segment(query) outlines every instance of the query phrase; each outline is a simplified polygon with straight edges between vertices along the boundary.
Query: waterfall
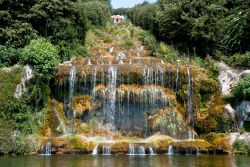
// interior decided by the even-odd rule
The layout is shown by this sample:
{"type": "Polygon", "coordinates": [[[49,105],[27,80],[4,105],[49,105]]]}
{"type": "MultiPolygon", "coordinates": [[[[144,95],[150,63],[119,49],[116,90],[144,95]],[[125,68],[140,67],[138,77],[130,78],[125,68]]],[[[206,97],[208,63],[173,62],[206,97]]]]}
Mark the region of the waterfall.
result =
{"type": "Polygon", "coordinates": [[[186,155],[191,155],[192,153],[192,152],[191,148],[186,148],[185,153],[186,151],[186,155]]]}
{"type": "Polygon", "coordinates": [[[129,144],[129,150],[128,155],[135,155],[135,149],[134,144],[129,144]]]}
{"type": "Polygon", "coordinates": [[[149,147],[150,156],[151,155],[156,155],[154,152],[154,151],[152,147],[149,147]]]}
{"type": "Polygon", "coordinates": [[[98,143],[93,150],[92,153],[92,155],[98,155],[98,145],[99,147],[98,143]]]}
{"type": "Polygon", "coordinates": [[[47,142],[46,144],[42,146],[42,155],[51,155],[51,142],[47,142]]]}
{"type": "Polygon", "coordinates": [[[69,90],[69,99],[71,102],[74,93],[76,80],[76,71],[77,73],[76,68],[75,66],[72,66],[70,70],[69,85],[70,89],[69,90]]]}
{"type": "Polygon", "coordinates": [[[95,94],[96,80],[97,71],[97,67],[95,66],[92,72],[92,80],[91,78],[92,86],[92,95],[95,102],[95,94]]]}
{"type": "Polygon", "coordinates": [[[145,150],[144,146],[139,146],[139,155],[145,155],[145,150]]]}
{"type": "MultiPolygon", "coordinates": [[[[75,66],[72,66],[70,70],[69,83],[69,106],[70,106],[75,90],[76,79],[76,75],[77,71],[75,66]]],[[[67,119],[71,118],[72,114],[70,109],[67,109],[65,114],[66,118],[69,118],[67,119]]]]}
{"type": "Polygon", "coordinates": [[[174,153],[173,150],[173,146],[171,145],[169,145],[168,148],[168,153],[166,154],[171,155],[175,154],[174,153]]]}
{"type": "Polygon", "coordinates": [[[103,155],[111,155],[111,146],[103,146],[103,155]]]}
{"type": "Polygon", "coordinates": [[[110,66],[108,70],[108,83],[109,89],[108,94],[110,107],[110,111],[108,111],[107,116],[109,117],[107,117],[109,121],[113,126],[114,124],[114,113],[116,109],[116,105],[115,107],[116,101],[116,89],[117,73],[117,67],[113,66],[110,66]]]}
{"type": "Polygon", "coordinates": [[[91,60],[89,58],[87,61],[87,65],[92,65],[91,60]]]}
{"type": "Polygon", "coordinates": [[[188,79],[187,90],[187,103],[186,118],[189,125],[190,126],[193,128],[194,121],[193,118],[194,120],[193,115],[193,106],[192,91],[192,76],[188,67],[187,68],[188,79]]]}
{"type": "Polygon", "coordinates": [[[196,147],[196,155],[200,155],[199,149],[196,145],[195,149],[196,147]]]}
{"type": "Polygon", "coordinates": [[[119,64],[124,64],[123,60],[121,60],[123,59],[119,60],[119,64]]]}
{"type": "Polygon", "coordinates": [[[178,88],[179,76],[179,67],[177,63],[176,70],[176,94],[178,92],[178,88]]]}

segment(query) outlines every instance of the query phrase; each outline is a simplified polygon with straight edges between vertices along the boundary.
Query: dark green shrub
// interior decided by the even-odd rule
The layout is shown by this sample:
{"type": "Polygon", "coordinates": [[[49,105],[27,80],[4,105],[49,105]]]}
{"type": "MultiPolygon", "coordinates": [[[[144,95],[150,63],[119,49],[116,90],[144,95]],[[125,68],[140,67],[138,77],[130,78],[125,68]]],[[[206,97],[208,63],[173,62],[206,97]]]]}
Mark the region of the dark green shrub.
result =
{"type": "Polygon", "coordinates": [[[80,1],[79,1],[77,5],[78,7],[79,13],[82,20],[88,20],[91,25],[94,25],[101,26],[105,25],[107,21],[111,19],[111,13],[110,6],[106,3],[105,2],[93,1],[86,2],[82,0],[80,1]]]}
{"type": "Polygon", "coordinates": [[[237,139],[233,145],[234,152],[235,151],[236,151],[244,153],[250,153],[250,148],[245,142],[245,141],[238,139],[237,139]]]}
{"type": "Polygon", "coordinates": [[[19,50],[14,48],[1,45],[0,46],[0,68],[1,66],[3,67],[7,67],[12,66],[18,63],[20,59],[21,55],[21,54],[19,50]]]}
{"type": "Polygon", "coordinates": [[[44,80],[48,80],[52,78],[53,77],[55,68],[58,62],[57,57],[57,51],[55,46],[53,46],[50,42],[43,38],[40,38],[36,40],[32,40],[29,45],[28,45],[23,49],[22,58],[22,62],[25,64],[29,64],[33,66],[35,70],[36,74],[36,76],[40,79],[44,80]]]}

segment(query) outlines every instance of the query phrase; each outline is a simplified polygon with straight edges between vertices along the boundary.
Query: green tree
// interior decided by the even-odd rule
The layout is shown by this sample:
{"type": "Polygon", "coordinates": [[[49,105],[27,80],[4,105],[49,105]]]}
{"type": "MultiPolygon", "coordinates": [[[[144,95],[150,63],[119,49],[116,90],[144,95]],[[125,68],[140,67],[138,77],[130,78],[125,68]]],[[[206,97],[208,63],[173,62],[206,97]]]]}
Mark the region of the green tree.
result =
{"type": "Polygon", "coordinates": [[[44,38],[38,38],[40,39],[32,40],[29,45],[26,46],[23,50],[22,56],[22,60],[24,64],[29,64],[33,66],[35,70],[36,74],[37,77],[43,81],[47,81],[51,79],[53,77],[55,68],[58,63],[57,56],[57,51],[55,46],[54,46],[44,38]]]}
{"type": "Polygon", "coordinates": [[[100,26],[104,26],[109,19],[110,21],[111,14],[111,10],[108,4],[104,2],[94,1],[85,2],[80,0],[79,2],[78,0],[78,4],[77,4],[80,16],[81,19],[89,22],[89,24],[100,26]]]}
{"type": "Polygon", "coordinates": [[[0,67],[3,66],[8,66],[6,67],[11,66],[16,64],[19,62],[21,55],[21,54],[19,50],[14,48],[1,45],[0,46],[0,56],[1,54],[0,61],[0,67]]]}
{"type": "Polygon", "coordinates": [[[228,24],[227,25],[224,33],[224,37],[222,43],[229,53],[234,53],[239,52],[244,53],[248,50],[250,50],[250,46],[249,42],[250,38],[250,30],[249,32],[250,26],[250,3],[249,1],[239,0],[235,0],[237,1],[229,2],[227,4],[227,8],[230,8],[228,17],[227,15],[227,20],[228,24]]]}
{"type": "Polygon", "coordinates": [[[32,0],[28,1],[24,0],[1,0],[0,3],[0,44],[4,45],[6,44],[17,47],[22,47],[29,43],[31,39],[35,37],[37,32],[36,32],[28,21],[29,17],[29,11],[32,6],[38,1],[36,0],[32,0]]]}

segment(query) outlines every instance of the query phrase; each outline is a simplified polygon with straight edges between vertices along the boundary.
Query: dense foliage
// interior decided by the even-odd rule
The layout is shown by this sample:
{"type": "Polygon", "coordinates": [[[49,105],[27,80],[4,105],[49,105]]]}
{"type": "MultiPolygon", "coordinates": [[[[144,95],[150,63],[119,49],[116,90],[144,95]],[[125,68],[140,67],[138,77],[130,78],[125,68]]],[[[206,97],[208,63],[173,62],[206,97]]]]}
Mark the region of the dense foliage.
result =
{"type": "Polygon", "coordinates": [[[189,50],[193,51],[195,49],[200,56],[205,58],[207,54],[211,54],[214,58],[218,58],[215,53],[216,49],[221,51],[228,56],[234,53],[244,53],[250,49],[250,45],[248,41],[250,40],[249,30],[250,26],[250,10],[249,12],[250,5],[250,1],[240,0],[233,1],[229,0],[224,1],[218,0],[207,0],[203,1],[191,0],[160,0],[154,4],[143,3],[130,9],[123,8],[114,10],[115,14],[127,14],[134,24],[152,32],[158,39],[172,45],[172,44],[179,48],[183,52],[189,52],[189,50]]]}
{"type": "Polygon", "coordinates": [[[111,15],[110,8],[106,3],[102,2],[95,1],[85,2],[85,3],[80,1],[79,0],[78,5],[80,16],[83,20],[84,19],[88,20],[88,23],[92,25],[100,26],[104,26],[110,18],[111,15]]]}
{"type": "Polygon", "coordinates": [[[32,142],[28,139],[28,135],[33,134],[39,134],[39,129],[43,123],[43,116],[50,94],[50,89],[49,84],[51,79],[54,75],[54,70],[60,61],[67,61],[72,57],[87,56],[88,54],[84,44],[86,32],[93,25],[103,26],[109,20],[111,13],[111,6],[109,0],[98,0],[94,1],[90,0],[29,0],[0,0],[0,67],[10,67],[5,69],[0,69],[0,153],[24,154],[29,152],[34,151],[35,147],[32,142]],[[27,92],[17,99],[13,96],[17,86],[21,81],[22,71],[21,66],[27,64],[31,65],[35,73],[35,77],[29,81],[26,85],[27,92]],[[16,64],[20,65],[11,67],[16,64]]]}
{"type": "Polygon", "coordinates": [[[6,46],[0,45],[0,56],[1,54],[0,61],[0,67],[7,67],[12,66],[18,63],[20,59],[21,55],[20,50],[18,49],[14,49],[16,48],[6,46]]]}
{"type": "Polygon", "coordinates": [[[246,100],[250,100],[250,76],[247,76],[236,85],[233,87],[231,93],[227,98],[229,101],[235,100],[237,101],[246,100]]]}
{"type": "Polygon", "coordinates": [[[23,49],[22,58],[22,62],[25,64],[32,64],[36,72],[36,76],[40,79],[44,80],[48,80],[52,78],[54,74],[54,70],[57,64],[57,51],[55,47],[49,42],[46,41],[46,39],[40,38],[36,40],[32,40],[29,45],[28,45],[23,49]]]}

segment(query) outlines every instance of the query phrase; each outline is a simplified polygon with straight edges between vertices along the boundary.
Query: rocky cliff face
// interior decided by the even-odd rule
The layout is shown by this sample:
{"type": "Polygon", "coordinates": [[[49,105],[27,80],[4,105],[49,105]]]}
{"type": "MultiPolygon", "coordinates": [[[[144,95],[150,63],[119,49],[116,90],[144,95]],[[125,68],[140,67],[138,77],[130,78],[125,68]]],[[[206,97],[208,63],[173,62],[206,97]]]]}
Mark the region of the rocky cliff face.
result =
{"type": "Polygon", "coordinates": [[[25,83],[29,81],[32,77],[33,79],[34,73],[31,67],[32,66],[27,65],[26,64],[23,68],[22,78],[21,79],[21,83],[17,85],[16,90],[14,93],[14,97],[16,98],[20,98],[21,97],[23,93],[27,91],[25,83]]]}
{"type": "MultiPolygon", "coordinates": [[[[250,75],[250,70],[236,70],[231,68],[226,64],[222,62],[221,62],[217,64],[217,66],[219,70],[219,76],[218,78],[220,82],[221,92],[222,96],[225,96],[230,94],[231,88],[235,85],[242,79],[249,75],[250,75]]],[[[239,127],[240,128],[242,128],[244,123],[244,121],[250,121],[250,101],[242,101],[232,107],[229,103],[225,107],[225,112],[232,118],[236,120],[239,127]]]]}

